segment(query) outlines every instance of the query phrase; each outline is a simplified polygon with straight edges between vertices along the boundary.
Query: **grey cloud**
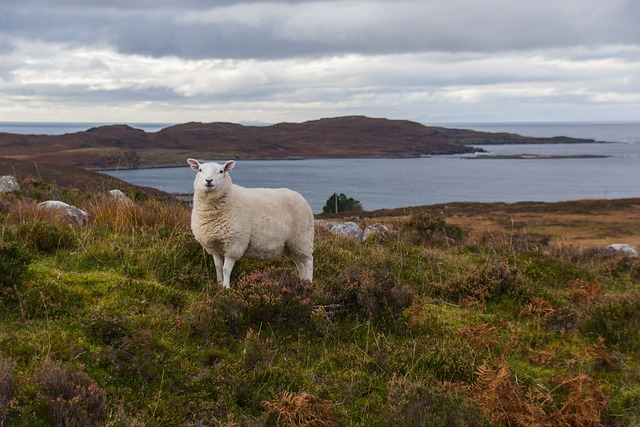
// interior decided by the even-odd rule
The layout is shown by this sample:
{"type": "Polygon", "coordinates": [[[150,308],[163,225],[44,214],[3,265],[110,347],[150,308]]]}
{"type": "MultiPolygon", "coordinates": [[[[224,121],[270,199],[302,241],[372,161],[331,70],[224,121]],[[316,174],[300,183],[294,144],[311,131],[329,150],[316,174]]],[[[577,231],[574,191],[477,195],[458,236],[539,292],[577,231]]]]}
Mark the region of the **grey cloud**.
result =
{"type": "Polygon", "coordinates": [[[525,3],[502,0],[478,2],[451,0],[447,2],[412,0],[389,2],[326,1],[246,2],[190,0],[184,2],[143,0],[93,1],[67,0],[55,2],[21,0],[11,2],[4,14],[2,32],[9,35],[73,44],[109,44],[121,52],[159,57],[170,55],[191,59],[214,58],[278,58],[298,56],[315,56],[351,53],[376,54],[434,51],[471,51],[486,52],[572,46],[587,44],[636,44],[640,39],[640,28],[637,24],[638,8],[634,0],[578,0],[561,2],[546,0],[525,3]]]}

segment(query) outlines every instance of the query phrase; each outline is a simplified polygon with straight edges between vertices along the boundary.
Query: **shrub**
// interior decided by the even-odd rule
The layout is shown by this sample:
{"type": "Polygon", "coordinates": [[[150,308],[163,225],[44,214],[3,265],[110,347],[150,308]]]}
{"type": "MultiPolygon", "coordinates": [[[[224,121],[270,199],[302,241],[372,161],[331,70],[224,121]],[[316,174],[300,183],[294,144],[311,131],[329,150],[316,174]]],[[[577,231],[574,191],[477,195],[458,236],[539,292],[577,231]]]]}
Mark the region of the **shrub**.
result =
{"type": "Polygon", "coordinates": [[[423,380],[414,380],[394,375],[389,383],[388,404],[392,414],[390,424],[394,425],[435,427],[456,426],[462,427],[488,425],[472,401],[464,398],[461,394],[444,390],[435,383],[430,384],[423,380]]]}
{"type": "Polygon", "coordinates": [[[21,284],[27,272],[31,260],[30,256],[14,243],[0,242],[0,301],[12,293],[15,287],[21,284]]]}
{"type": "Polygon", "coordinates": [[[276,393],[273,401],[264,401],[260,404],[267,410],[264,415],[264,419],[267,425],[272,426],[292,427],[301,426],[324,426],[329,427],[335,425],[335,421],[332,412],[330,402],[306,392],[293,393],[286,391],[281,391],[276,393]]]}
{"type": "Polygon", "coordinates": [[[393,275],[387,271],[377,270],[374,274],[364,267],[360,266],[351,266],[338,276],[328,282],[326,288],[326,297],[329,304],[337,307],[337,311],[343,314],[354,315],[377,321],[388,321],[396,318],[411,304],[414,294],[408,286],[398,283],[393,275]]]}
{"type": "Polygon", "coordinates": [[[109,316],[95,315],[85,327],[85,333],[89,336],[97,340],[101,343],[107,345],[119,345],[123,338],[132,335],[133,331],[132,327],[130,326],[126,317],[122,315],[116,316],[109,316]]]}
{"type": "Polygon", "coordinates": [[[608,345],[617,346],[620,350],[627,351],[637,351],[640,347],[640,291],[633,291],[625,294],[613,296],[594,306],[588,313],[586,318],[582,323],[580,328],[584,333],[596,337],[601,336],[608,345]]]}
{"type": "Polygon", "coordinates": [[[44,252],[51,252],[59,249],[72,248],[75,246],[75,238],[69,228],[44,222],[28,222],[21,225],[18,229],[17,234],[26,245],[36,250],[44,252]]]}
{"type": "Polygon", "coordinates": [[[96,385],[94,381],[85,373],[81,370],[71,372],[67,370],[59,363],[46,359],[38,371],[36,381],[39,388],[38,395],[44,402],[55,425],[60,426],[86,426],[95,425],[106,418],[106,392],[96,385]]]}
{"type": "Polygon", "coordinates": [[[3,357],[0,353],[0,425],[4,425],[8,415],[9,408],[9,404],[12,398],[15,389],[13,377],[16,364],[9,358],[3,357]]]}
{"type": "Polygon", "coordinates": [[[203,300],[194,301],[185,311],[186,321],[190,328],[192,334],[207,340],[213,339],[216,335],[224,335],[226,332],[236,336],[241,336],[246,330],[248,326],[248,321],[246,317],[247,305],[246,301],[233,290],[221,289],[218,286],[217,292],[203,300]]]}
{"type": "Polygon", "coordinates": [[[341,212],[357,212],[362,211],[362,206],[359,201],[345,195],[346,194],[340,193],[341,194],[333,193],[326,202],[323,208],[323,213],[329,214],[341,212]]]}
{"type": "Polygon", "coordinates": [[[309,322],[312,309],[311,299],[313,292],[313,288],[310,282],[302,280],[288,268],[271,267],[263,271],[257,271],[239,279],[237,285],[237,292],[247,304],[247,314],[250,321],[256,324],[263,322],[275,324],[299,324],[309,322]]]}
{"type": "Polygon", "coordinates": [[[442,246],[459,243],[463,241],[466,236],[466,232],[461,228],[455,225],[448,224],[443,216],[434,216],[423,214],[416,214],[403,227],[404,234],[409,240],[415,244],[442,246]]]}
{"type": "Polygon", "coordinates": [[[487,263],[480,266],[473,271],[463,275],[453,277],[444,283],[438,283],[434,284],[434,291],[437,295],[457,303],[464,302],[478,302],[483,304],[492,299],[503,295],[511,293],[516,290],[519,276],[518,270],[505,262],[494,264],[487,263]]]}

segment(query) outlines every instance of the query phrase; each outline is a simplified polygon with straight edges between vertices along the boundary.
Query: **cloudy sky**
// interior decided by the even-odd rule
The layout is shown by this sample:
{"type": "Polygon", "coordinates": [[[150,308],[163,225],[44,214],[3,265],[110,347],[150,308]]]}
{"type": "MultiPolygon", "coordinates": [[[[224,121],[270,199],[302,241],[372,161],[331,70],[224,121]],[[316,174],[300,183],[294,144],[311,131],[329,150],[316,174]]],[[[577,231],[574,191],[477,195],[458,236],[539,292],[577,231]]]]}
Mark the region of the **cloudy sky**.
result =
{"type": "Polygon", "coordinates": [[[640,0],[314,0],[267,1],[185,0],[0,0],[0,121],[139,122],[233,121],[292,122],[347,115],[362,115],[419,121],[423,123],[640,120],[640,0]]]}

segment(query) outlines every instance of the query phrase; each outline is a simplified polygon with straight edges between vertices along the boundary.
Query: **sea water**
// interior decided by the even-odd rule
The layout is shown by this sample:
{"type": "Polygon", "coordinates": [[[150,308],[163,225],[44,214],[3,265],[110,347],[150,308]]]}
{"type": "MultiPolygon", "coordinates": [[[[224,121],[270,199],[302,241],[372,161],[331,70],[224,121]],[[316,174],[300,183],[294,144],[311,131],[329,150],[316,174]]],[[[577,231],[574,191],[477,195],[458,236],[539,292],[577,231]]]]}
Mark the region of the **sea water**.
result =
{"type": "MultiPolygon", "coordinates": [[[[571,156],[605,155],[609,157],[537,159],[489,159],[466,156],[434,156],[427,158],[395,159],[324,159],[294,160],[239,160],[231,173],[234,183],[247,187],[291,188],[301,193],[309,202],[314,212],[321,212],[326,201],[334,192],[343,193],[360,201],[366,210],[423,205],[461,201],[495,202],[546,201],[640,197],[640,144],[611,143],[601,144],[586,144],[483,146],[489,153],[499,155],[522,154],[571,156]]],[[[111,175],[137,185],[154,187],[172,193],[192,192],[193,172],[185,163],[185,167],[106,171],[111,175]]]]}

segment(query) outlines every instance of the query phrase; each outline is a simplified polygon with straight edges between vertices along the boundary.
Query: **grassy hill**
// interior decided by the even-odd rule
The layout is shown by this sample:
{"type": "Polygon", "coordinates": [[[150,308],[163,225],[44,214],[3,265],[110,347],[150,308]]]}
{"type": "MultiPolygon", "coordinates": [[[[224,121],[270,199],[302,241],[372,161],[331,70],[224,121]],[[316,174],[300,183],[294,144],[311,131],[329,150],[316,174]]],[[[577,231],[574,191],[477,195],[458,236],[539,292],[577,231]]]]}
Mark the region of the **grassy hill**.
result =
{"type": "Polygon", "coordinates": [[[323,119],[299,123],[282,123],[270,126],[246,126],[230,123],[189,123],[172,126],[151,134],[125,125],[105,126],[63,135],[20,135],[0,133],[0,155],[5,157],[86,168],[130,168],[163,165],[183,165],[186,158],[190,157],[210,159],[214,158],[273,159],[358,157],[417,157],[422,155],[463,153],[473,151],[469,144],[589,142],[594,141],[561,137],[553,138],[535,138],[503,133],[492,133],[424,126],[411,121],[380,119],[356,116],[323,119]]]}
{"type": "Polygon", "coordinates": [[[386,221],[395,233],[360,244],[320,232],[316,233],[314,285],[300,282],[290,262],[239,261],[229,291],[214,283],[213,263],[190,235],[188,206],[147,196],[132,204],[110,200],[102,192],[73,190],[27,179],[19,192],[0,196],[0,424],[21,426],[68,425],[82,426],[387,425],[471,426],[478,425],[591,425],[632,426],[640,423],[640,260],[616,256],[562,236],[582,227],[585,234],[616,228],[614,218],[637,217],[637,200],[526,205],[474,204],[413,208],[404,211],[380,212],[357,221],[386,221]],[[608,222],[568,223],[543,235],[507,219],[523,214],[575,215],[589,211],[609,215],[608,222]],[[46,198],[60,198],[90,212],[90,225],[78,229],[37,212],[34,204],[46,198]]]}
{"type": "Polygon", "coordinates": [[[171,195],[150,187],[138,187],[109,175],[98,173],[75,167],[53,164],[46,162],[27,161],[0,157],[0,176],[11,175],[22,181],[26,181],[32,186],[39,184],[45,188],[53,186],[60,189],[67,189],[67,191],[104,192],[114,189],[127,190],[131,192],[139,192],[159,198],[167,198],[171,195]]]}

